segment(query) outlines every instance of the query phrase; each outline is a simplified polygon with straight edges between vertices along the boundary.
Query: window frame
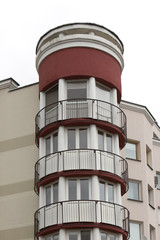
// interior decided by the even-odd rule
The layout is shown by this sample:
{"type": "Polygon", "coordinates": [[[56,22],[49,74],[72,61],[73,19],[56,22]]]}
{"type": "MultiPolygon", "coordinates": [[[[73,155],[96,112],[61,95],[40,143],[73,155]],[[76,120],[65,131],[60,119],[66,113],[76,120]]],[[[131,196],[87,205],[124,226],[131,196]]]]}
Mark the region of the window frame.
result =
{"type": "Polygon", "coordinates": [[[67,81],[66,93],[67,99],[67,100],[76,99],[74,100],[79,99],[87,99],[88,91],[87,82],[88,84],[88,79],[79,79],[77,80],[67,81]],[[69,90],[75,91],[73,90],[78,90],[79,92],[79,89],[83,90],[85,89],[84,97],[77,97],[77,92],[76,95],[74,94],[76,96],[71,97],[70,98],[69,93],[70,95],[69,90]],[[75,84],[76,87],[76,83],[78,87],[77,88],[73,88],[75,84]],[[81,88],[80,86],[81,84],[82,86],[81,88]],[[78,85],[79,84],[79,87],[78,85]]]}
{"type": "MultiPolygon", "coordinates": [[[[142,234],[142,224],[140,222],[130,221],[130,240],[137,240],[141,240],[142,234]],[[135,238],[137,239],[133,238],[135,239],[132,238],[131,228],[132,230],[131,224],[137,225],[137,226],[139,230],[138,229],[139,233],[138,231],[139,239],[135,238]]],[[[135,236],[135,233],[134,234],[135,236]]]]}
{"type": "Polygon", "coordinates": [[[113,183],[102,181],[104,180],[99,180],[99,197],[100,201],[101,201],[113,202],[114,204],[115,196],[115,185],[113,183]],[[113,188],[112,187],[113,191],[113,198],[111,201],[109,198],[109,194],[110,196],[109,191],[109,186],[112,186],[113,188]],[[101,198],[101,191],[102,187],[101,189],[101,184],[103,184],[103,186],[104,194],[103,192],[104,199],[101,198]]]}
{"type": "Polygon", "coordinates": [[[157,180],[158,178],[158,183],[156,187],[159,191],[160,189],[160,172],[156,172],[157,180]]]}
{"type": "Polygon", "coordinates": [[[154,192],[152,187],[148,184],[148,203],[150,207],[154,208],[154,192]]]}
{"type": "Polygon", "coordinates": [[[69,178],[67,181],[67,192],[68,190],[67,197],[68,201],[84,200],[85,201],[90,200],[91,196],[91,187],[90,178],[69,178]],[[81,193],[81,180],[88,180],[88,198],[82,198],[81,193]],[[70,198],[70,190],[69,186],[70,188],[69,183],[71,181],[75,181],[76,183],[76,194],[74,198],[72,198],[74,199],[70,198]]]}
{"type": "MultiPolygon", "coordinates": [[[[140,181],[134,180],[130,180],[128,181],[129,189],[127,193],[127,199],[129,200],[138,201],[142,201],[142,183],[140,181]],[[137,191],[136,195],[139,197],[135,198],[130,196],[132,195],[129,196],[129,192],[131,188],[130,184],[137,184],[137,191]]],[[[134,190],[133,192],[135,192],[134,190]]]]}
{"type": "Polygon", "coordinates": [[[45,205],[48,205],[46,206],[53,204],[53,203],[57,203],[59,200],[59,185],[58,181],[56,182],[55,182],[49,185],[45,186],[45,205]],[[47,204],[47,189],[49,189],[50,187],[50,201],[48,202],[51,202],[47,204]],[[54,186],[57,185],[57,196],[56,197],[57,201],[55,201],[54,190],[54,186]]]}
{"type": "Polygon", "coordinates": [[[58,142],[58,131],[54,131],[56,132],[53,132],[45,137],[45,156],[58,152],[58,148],[59,150],[58,145],[59,145],[58,142]],[[56,146],[56,151],[54,148],[54,140],[55,140],[54,136],[56,136],[57,141],[56,146]],[[47,141],[49,141],[50,147],[48,146],[50,151],[47,150],[47,141]]]}
{"type": "MultiPolygon", "coordinates": [[[[89,128],[87,126],[83,126],[81,127],[77,127],[73,128],[75,127],[67,128],[66,131],[67,131],[66,134],[66,142],[67,146],[66,146],[68,150],[83,149],[89,149],[89,128]],[[81,144],[81,140],[80,138],[82,135],[80,133],[82,129],[83,131],[86,130],[86,146],[82,146],[84,147],[82,149],[80,145],[81,144]],[[75,133],[74,141],[75,141],[74,145],[73,147],[69,145],[70,140],[69,139],[69,131],[74,131],[75,133]]],[[[84,143],[84,140],[83,141],[84,143]]]]}
{"type": "Polygon", "coordinates": [[[114,143],[113,139],[113,135],[100,129],[97,129],[97,133],[98,145],[98,150],[106,151],[112,153],[113,153],[113,147],[114,149],[113,143],[114,143]],[[100,141],[100,136],[102,136],[102,137],[101,141],[103,146],[101,148],[100,143],[99,139],[100,141]],[[108,139],[112,139],[110,141],[110,143],[108,143],[107,138],[108,139]],[[111,145],[109,148],[108,145],[109,144],[111,143],[111,145]]]}
{"type": "Polygon", "coordinates": [[[76,235],[77,235],[77,239],[75,240],[83,240],[82,235],[83,232],[89,232],[89,240],[91,240],[91,230],[89,229],[85,229],[87,230],[77,230],[69,231],[67,235],[68,235],[67,239],[70,240],[70,234],[72,234],[72,233],[76,235]]]}
{"type": "Polygon", "coordinates": [[[127,142],[125,148],[125,155],[127,159],[134,160],[136,161],[140,159],[139,156],[139,142],[137,141],[131,140],[127,140],[127,142]],[[127,144],[131,144],[135,146],[135,157],[130,157],[132,156],[127,155],[127,144]]]}

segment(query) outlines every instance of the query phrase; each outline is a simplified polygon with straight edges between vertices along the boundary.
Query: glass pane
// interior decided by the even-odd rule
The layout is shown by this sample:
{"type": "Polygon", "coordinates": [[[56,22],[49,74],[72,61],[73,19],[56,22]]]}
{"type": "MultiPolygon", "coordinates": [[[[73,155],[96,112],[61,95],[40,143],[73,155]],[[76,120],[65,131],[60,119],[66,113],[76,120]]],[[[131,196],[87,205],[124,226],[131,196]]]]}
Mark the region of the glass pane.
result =
{"type": "Polygon", "coordinates": [[[87,96],[86,82],[76,82],[74,83],[68,83],[67,88],[67,99],[71,99],[86,98],[87,96]]]}
{"type": "Polygon", "coordinates": [[[116,239],[115,235],[109,235],[109,240],[116,240],[116,239]]]}
{"type": "Polygon", "coordinates": [[[106,137],[107,148],[106,148],[108,152],[112,152],[112,136],[108,135],[106,137]]]}
{"type": "Polygon", "coordinates": [[[110,202],[114,202],[114,186],[110,184],[108,184],[108,201],[110,202]]]}
{"type": "Polygon", "coordinates": [[[105,197],[105,183],[101,182],[100,183],[100,199],[101,201],[105,201],[106,200],[105,197]]]}
{"type": "Polygon", "coordinates": [[[129,158],[133,159],[137,159],[137,145],[133,143],[127,143],[125,148],[126,150],[126,157],[129,158]]]}
{"type": "Polygon", "coordinates": [[[104,150],[104,145],[103,132],[98,131],[98,149],[100,150],[104,150]]]}
{"type": "Polygon", "coordinates": [[[58,152],[58,133],[55,133],[53,136],[53,153],[56,152],[58,152]]]}
{"type": "Polygon", "coordinates": [[[158,180],[157,190],[158,189],[160,189],[160,174],[157,174],[158,180]]]}
{"type": "Polygon", "coordinates": [[[90,231],[81,231],[81,240],[90,240],[90,231]]]}
{"type": "Polygon", "coordinates": [[[46,139],[46,155],[50,154],[51,152],[50,138],[51,137],[47,138],[46,139]]]}
{"type": "Polygon", "coordinates": [[[69,240],[78,240],[78,234],[75,232],[73,232],[69,234],[69,240]]]}
{"type": "Polygon", "coordinates": [[[59,239],[59,235],[58,234],[53,236],[53,240],[58,240],[59,239]]]}
{"type": "Polygon", "coordinates": [[[107,240],[107,234],[105,233],[101,233],[101,240],[107,240]]]}
{"type": "Polygon", "coordinates": [[[69,200],[77,200],[77,181],[75,180],[69,180],[69,200]]]}
{"type": "MultiPolygon", "coordinates": [[[[46,106],[47,106],[58,101],[58,86],[56,86],[54,87],[48,91],[46,93],[46,106]]],[[[49,110],[48,108],[47,110],[49,110]]]]}
{"type": "Polygon", "coordinates": [[[81,199],[86,200],[90,199],[89,198],[89,183],[88,179],[83,179],[81,180],[80,181],[81,195],[81,199]]]}
{"type": "Polygon", "coordinates": [[[54,183],[56,184],[53,184],[53,203],[58,202],[58,183],[54,183]]]}
{"type": "Polygon", "coordinates": [[[106,89],[102,86],[101,85],[97,85],[96,88],[96,95],[97,99],[102,100],[106,102],[110,102],[110,91],[106,89]]]}
{"type": "Polygon", "coordinates": [[[139,183],[135,182],[129,182],[129,183],[128,198],[136,200],[140,200],[139,195],[139,183]]]}
{"type": "Polygon", "coordinates": [[[140,233],[140,224],[134,223],[130,223],[130,240],[141,240],[140,233]]]}
{"type": "Polygon", "coordinates": [[[87,147],[87,129],[80,129],[79,132],[79,145],[80,149],[88,148],[87,147]]]}
{"type": "Polygon", "coordinates": [[[46,205],[50,204],[51,202],[51,186],[50,186],[46,188],[46,205]]]}
{"type": "Polygon", "coordinates": [[[160,208],[158,208],[158,224],[160,224],[160,208]]]}
{"type": "Polygon", "coordinates": [[[76,140],[75,129],[71,129],[69,130],[68,131],[68,149],[75,149],[76,147],[76,140]]]}
{"type": "Polygon", "coordinates": [[[47,237],[45,237],[45,240],[51,240],[51,236],[47,237]]]}

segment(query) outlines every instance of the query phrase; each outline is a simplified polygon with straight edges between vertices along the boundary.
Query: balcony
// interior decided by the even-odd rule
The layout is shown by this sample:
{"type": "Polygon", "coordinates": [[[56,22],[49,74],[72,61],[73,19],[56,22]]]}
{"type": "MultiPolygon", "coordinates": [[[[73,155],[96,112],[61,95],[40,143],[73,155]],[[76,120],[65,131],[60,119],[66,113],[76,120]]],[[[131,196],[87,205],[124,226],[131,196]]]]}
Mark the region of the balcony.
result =
{"type": "Polygon", "coordinates": [[[57,123],[63,121],[74,119],[82,121],[82,119],[86,119],[91,125],[91,121],[96,124],[98,121],[99,125],[101,123],[104,127],[104,123],[109,127],[115,131],[118,131],[119,136],[123,135],[125,139],[126,136],[126,117],[124,113],[121,109],[114,105],[110,103],[98,100],[92,99],[76,99],[72,100],[65,100],[61,101],[51,104],[40,110],[36,116],[35,123],[36,121],[36,142],[38,145],[38,139],[43,130],[48,126],[52,125],[53,123],[57,123]]]}
{"type": "Polygon", "coordinates": [[[95,227],[99,227],[104,229],[108,227],[114,229],[115,232],[123,234],[123,239],[127,239],[129,231],[129,211],[124,207],[120,205],[110,202],[103,201],[87,200],[73,200],[71,201],[66,201],[54,203],[43,207],[37,210],[35,214],[35,237],[42,235],[48,231],[52,232],[63,226],[65,227],[65,223],[70,228],[75,227],[81,224],[85,224],[85,227],[91,228],[95,227]]]}
{"type": "Polygon", "coordinates": [[[100,176],[109,174],[110,178],[112,175],[112,180],[116,180],[121,183],[122,191],[124,194],[126,191],[128,179],[128,165],[125,159],[120,156],[110,152],[100,150],[92,149],[75,149],[73,150],[67,150],[50,154],[38,160],[35,166],[35,190],[38,194],[38,187],[41,181],[42,181],[46,178],[51,176],[52,174],[66,172],[72,172],[77,171],[76,175],[77,174],[82,174],[84,170],[86,175],[90,173],[99,174],[100,176]]]}

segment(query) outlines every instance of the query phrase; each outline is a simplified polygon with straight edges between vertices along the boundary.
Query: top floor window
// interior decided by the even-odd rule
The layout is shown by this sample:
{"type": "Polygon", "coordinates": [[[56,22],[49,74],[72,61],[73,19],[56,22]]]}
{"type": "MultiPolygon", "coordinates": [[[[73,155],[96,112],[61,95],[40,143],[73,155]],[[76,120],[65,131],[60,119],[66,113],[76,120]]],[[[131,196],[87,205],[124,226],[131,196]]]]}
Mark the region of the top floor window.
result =
{"type": "Polygon", "coordinates": [[[71,82],[73,83],[69,82],[67,84],[67,99],[76,99],[87,98],[87,87],[86,82],[82,81],[83,82],[71,82]]]}

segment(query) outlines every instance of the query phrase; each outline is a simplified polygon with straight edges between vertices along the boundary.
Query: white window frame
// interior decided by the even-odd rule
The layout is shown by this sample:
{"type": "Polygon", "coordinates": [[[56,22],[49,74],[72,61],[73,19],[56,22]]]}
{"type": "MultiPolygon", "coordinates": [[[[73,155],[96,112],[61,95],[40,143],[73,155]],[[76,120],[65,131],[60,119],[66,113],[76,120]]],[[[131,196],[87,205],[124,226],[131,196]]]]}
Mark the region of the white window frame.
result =
{"type": "Polygon", "coordinates": [[[90,240],[92,239],[92,231],[89,229],[86,229],[82,230],[75,230],[71,231],[73,230],[68,231],[67,235],[67,239],[70,240],[69,236],[71,235],[69,234],[75,233],[73,234],[77,234],[77,240],[83,240],[81,237],[81,233],[84,232],[90,232],[90,240]]]}
{"type": "Polygon", "coordinates": [[[141,227],[142,229],[142,224],[138,222],[132,222],[131,220],[130,224],[130,240],[141,240],[142,234],[142,230],[141,227]],[[137,229],[135,230],[139,229],[138,230],[137,234],[139,235],[137,239],[137,237],[134,232],[133,236],[132,234],[133,228],[132,229],[131,225],[134,225],[137,229]]]}
{"type": "Polygon", "coordinates": [[[156,187],[156,188],[160,190],[160,172],[157,172],[156,175],[158,179],[158,183],[156,187]]]}
{"type": "MultiPolygon", "coordinates": [[[[130,186],[129,185],[129,189],[127,195],[127,196],[129,200],[140,201],[142,200],[142,192],[141,191],[142,185],[140,181],[133,180],[129,180],[128,182],[130,186]],[[131,184],[134,184],[132,185],[136,184],[137,185],[137,189],[135,190],[137,190],[136,195],[138,195],[138,196],[136,199],[133,195],[133,198],[130,194],[129,196],[130,192],[129,192],[131,188],[131,184]]],[[[134,190],[133,192],[135,192],[134,190]]]]}
{"type": "Polygon", "coordinates": [[[104,151],[102,150],[107,151],[112,153],[114,152],[113,148],[114,150],[114,146],[113,142],[114,144],[113,137],[114,139],[113,135],[100,129],[97,129],[97,133],[98,145],[98,149],[104,151]],[[100,132],[102,136],[103,134],[103,148],[100,148],[99,145],[99,134],[100,132]],[[110,138],[111,138],[111,149],[108,149],[107,142],[107,137],[110,138]]]}
{"type": "Polygon", "coordinates": [[[59,240],[59,234],[57,232],[56,234],[45,237],[44,240],[54,240],[56,239],[54,238],[58,236],[58,239],[55,240],[58,240],[59,240]]]}
{"type": "MultiPolygon", "coordinates": [[[[70,89],[74,89],[72,90],[77,89],[86,89],[86,97],[84,98],[87,98],[88,94],[88,79],[76,79],[78,80],[74,80],[70,81],[70,80],[67,81],[66,94],[68,100],[72,99],[73,98],[68,98],[68,90],[70,89]],[[76,83],[78,87],[76,88],[75,89],[74,84],[76,87],[76,83]]],[[[79,99],[78,97],[77,99],[79,99]]],[[[75,99],[76,101],[76,98],[75,99]]]]}
{"type": "Polygon", "coordinates": [[[115,184],[108,182],[107,182],[103,180],[99,180],[99,194],[100,196],[99,197],[101,201],[104,201],[114,202],[115,198],[116,198],[115,193],[116,193],[115,190],[116,187],[115,184]],[[109,186],[112,186],[113,188],[113,200],[111,200],[109,201],[109,186]],[[101,199],[101,195],[100,184],[104,184],[104,200],[101,199]]]}
{"type": "Polygon", "coordinates": [[[138,152],[139,148],[139,143],[136,141],[128,140],[125,147],[126,157],[128,159],[135,160],[139,160],[139,150],[138,152]],[[127,155],[127,144],[130,144],[135,146],[135,156],[131,157],[132,156],[127,155]]]}
{"type": "Polygon", "coordinates": [[[76,188],[77,192],[76,195],[76,199],[74,200],[85,200],[81,198],[81,180],[88,180],[88,186],[89,190],[88,188],[89,192],[88,193],[89,197],[90,198],[86,199],[86,201],[91,199],[91,179],[86,177],[87,178],[71,178],[67,179],[66,184],[67,184],[66,188],[67,192],[66,190],[67,195],[67,199],[70,201],[71,201],[73,200],[69,200],[69,181],[71,180],[75,180],[76,182],[76,188]]]}
{"type": "Polygon", "coordinates": [[[66,148],[69,149],[68,146],[68,136],[69,130],[75,130],[75,149],[80,149],[80,130],[82,130],[86,129],[87,131],[87,147],[83,149],[89,149],[89,128],[87,126],[83,126],[81,127],[74,127],[76,128],[72,127],[65,130],[67,131],[65,135],[66,135],[66,148]]]}
{"type": "Polygon", "coordinates": [[[52,204],[53,203],[57,203],[59,201],[59,186],[58,182],[55,182],[51,184],[46,186],[45,186],[44,190],[45,188],[45,205],[48,205],[47,202],[47,193],[46,195],[47,188],[50,188],[50,201],[49,205],[52,204]],[[54,185],[58,185],[58,192],[57,199],[58,201],[55,202],[54,199],[54,190],[53,192],[54,185]]]}
{"type": "Polygon", "coordinates": [[[56,132],[53,132],[45,137],[45,155],[48,155],[53,153],[58,152],[58,131],[54,131],[56,132]],[[57,135],[57,151],[53,151],[53,147],[54,135],[57,135]],[[50,139],[50,153],[47,153],[46,145],[47,139],[50,139]]]}
{"type": "Polygon", "coordinates": [[[113,236],[114,237],[114,240],[117,240],[117,238],[116,234],[113,234],[112,232],[112,234],[108,232],[100,232],[100,239],[102,240],[102,234],[106,235],[105,236],[105,240],[112,240],[113,238],[110,238],[113,236]]]}

